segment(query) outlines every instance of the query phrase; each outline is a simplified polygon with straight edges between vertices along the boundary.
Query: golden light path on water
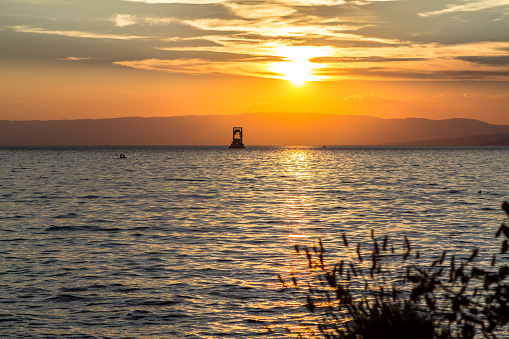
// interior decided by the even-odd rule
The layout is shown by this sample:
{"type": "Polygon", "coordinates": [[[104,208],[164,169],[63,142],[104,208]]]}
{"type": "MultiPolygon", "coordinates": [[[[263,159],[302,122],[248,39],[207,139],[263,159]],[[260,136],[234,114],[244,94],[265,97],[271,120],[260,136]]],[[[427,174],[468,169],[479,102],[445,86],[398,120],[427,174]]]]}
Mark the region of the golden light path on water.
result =
{"type": "MultiPolygon", "coordinates": [[[[509,155],[505,148],[337,148],[257,147],[248,145],[242,150],[231,150],[226,147],[100,147],[0,149],[0,161],[1,191],[2,254],[6,258],[0,300],[4,306],[4,314],[0,314],[0,332],[7,337],[51,337],[67,334],[83,337],[192,338],[209,339],[286,338],[285,333],[270,333],[253,320],[276,321],[291,327],[290,319],[307,316],[297,292],[290,295],[283,290],[276,276],[304,278],[307,268],[306,259],[295,255],[294,245],[311,246],[321,237],[330,261],[351,257],[341,244],[342,233],[346,233],[352,246],[370,239],[371,229],[379,236],[389,235],[396,246],[406,235],[416,250],[420,249],[424,263],[436,259],[444,248],[460,255],[475,247],[498,249],[493,236],[503,217],[498,207],[509,191],[509,181],[505,168],[509,155]],[[118,160],[119,153],[127,154],[127,159],[118,160]]],[[[360,250],[370,252],[366,243],[360,250]]]]}

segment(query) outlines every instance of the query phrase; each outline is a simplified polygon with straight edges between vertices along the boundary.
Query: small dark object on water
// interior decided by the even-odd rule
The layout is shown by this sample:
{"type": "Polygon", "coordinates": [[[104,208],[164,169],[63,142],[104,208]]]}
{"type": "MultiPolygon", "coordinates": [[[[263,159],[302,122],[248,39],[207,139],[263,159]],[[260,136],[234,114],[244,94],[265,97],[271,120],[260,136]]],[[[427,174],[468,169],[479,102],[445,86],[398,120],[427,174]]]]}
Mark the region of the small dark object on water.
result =
{"type": "Polygon", "coordinates": [[[120,154],[119,158],[121,159],[125,159],[127,157],[123,154],[120,154]]]}
{"type": "Polygon", "coordinates": [[[243,136],[242,127],[233,127],[233,140],[229,148],[245,148],[242,140],[243,136]]]}

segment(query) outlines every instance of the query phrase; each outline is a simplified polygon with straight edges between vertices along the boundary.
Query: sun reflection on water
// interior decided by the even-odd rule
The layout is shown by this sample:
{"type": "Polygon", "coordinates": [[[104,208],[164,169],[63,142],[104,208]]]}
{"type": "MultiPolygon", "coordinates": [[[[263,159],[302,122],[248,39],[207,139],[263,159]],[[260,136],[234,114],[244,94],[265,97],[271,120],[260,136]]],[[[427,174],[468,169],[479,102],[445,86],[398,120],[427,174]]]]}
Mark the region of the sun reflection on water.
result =
{"type": "Polygon", "coordinates": [[[286,178],[284,188],[286,192],[284,201],[280,208],[280,214],[284,222],[282,227],[289,229],[287,238],[291,244],[301,244],[311,237],[309,233],[309,225],[311,222],[310,217],[314,214],[311,212],[316,204],[312,192],[313,186],[312,163],[312,156],[309,149],[295,149],[289,148],[282,154],[281,161],[283,171],[286,178]]]}

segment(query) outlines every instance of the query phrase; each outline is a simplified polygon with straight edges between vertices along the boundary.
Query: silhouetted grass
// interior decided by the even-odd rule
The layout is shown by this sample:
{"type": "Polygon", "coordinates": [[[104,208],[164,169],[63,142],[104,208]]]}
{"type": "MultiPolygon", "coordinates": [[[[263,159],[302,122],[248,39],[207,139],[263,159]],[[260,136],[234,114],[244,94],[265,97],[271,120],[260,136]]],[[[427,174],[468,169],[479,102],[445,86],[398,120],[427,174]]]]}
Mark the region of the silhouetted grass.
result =
{"type": "MultiPolygon", "coordinates": [[[[307,274],[302,278],[277,276],[284,288],[302,291],[303,305],[309,314],[290,324],[283,324],[283,328],[294,336],[305,338],[309,337],[338,338],[472,338],[476,337],[495,338],[501,333],[508,337],[509,307],[509,284],[506,279],[509,274],[509,267],[502,262],[498,263],[496,252],[491,257],[491,265],[475,265],[480,250],[475,248],[468,257],[459,258],[444,251],[441,257],[426,265],[422,265],[423,259],[412,247],[407,238],[403,239],[402,245],[395,248],[387,236],[381,241],[377,241],[372,231],[371,237],[361,244],[370,248],[367,256],[359,244],[350,243],[345,233],[341,246],[345,259],[330,265],[325,258],[326,251],[320,239],[313,247],[295,246],[295,252],[307,262],[307,274]]],[[[502,223],[495,236],[509,238],[509,227],[502,223]]],[[[507,239],[501,242],[500,253],[506,253],[509,248],[507,239]]],[[[505,201],[501,206],[509,217],[509,204],[505,201]]],[[[265,324],[271,330],[282,327],[274,324],[265,324]]]]}

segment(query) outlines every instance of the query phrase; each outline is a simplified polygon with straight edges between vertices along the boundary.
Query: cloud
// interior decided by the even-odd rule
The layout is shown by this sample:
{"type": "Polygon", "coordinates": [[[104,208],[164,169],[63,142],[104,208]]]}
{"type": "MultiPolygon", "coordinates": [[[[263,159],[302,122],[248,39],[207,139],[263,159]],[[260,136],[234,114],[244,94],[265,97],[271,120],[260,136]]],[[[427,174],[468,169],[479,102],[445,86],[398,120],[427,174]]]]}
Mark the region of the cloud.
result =
{"type": "Polygon", "coordinates": [[[140,39],[147,39],[147,36],[128,35],[118,34],[107,34],[90,32],[69,30],[46,30],[42,28],[37,27],[21,26],[11,26],[7,27],[17,32],[28,33],[45,34],[54,35],[58,35],[77,38],[107,39],[117,39],[121,40],[140,39]]]}
{"type": "Polygon", "coordinates": [[[144,22],[150,25],[159,26],[166,26],[172,23],[177,21],[171,18],[162,17],[146,17],[148,18],[144,18],[144,22]]]}
{"type": "Polygon", "coordinates": [[[457,12],[467,12],[478,11],[503,6],[509,6],[509,0],[483,0],[479,1],[475,1],[460,5],[456,5],[450,4],[444,9],[433,11],[419,13],[420,16],[427,17],[457,12]]]}
{"type": "Polygon", "coordinates": [[[412,101],[415,99],[411,98],[397,98],[379,95],[373,94],[368,94],[364,95],[355,95],[339,98],[343,101],[348,102],[405,102],[412,101]]]}
{"type": "Polygon", "coordinates": [[[295,12],[296,10],[290,6],[286,6],[281,4],[275,3],[266,3],[262,2],[260,4],[256,4],[228,3],[224,4],[229,8],[238,16],[243,18],[252,19],[265,19],[277,17],[283,17],[291,14],[295,12]]]}
{"type": "Polygon", "coordinates": [[[223,46],[223,45],[214,41],[206,39],[198,39],[200,38],[192,39],[181,39],[175,38],[177,39],[173,39],[165,40],[165,47],[158,47],[158,49],[163,50],[194,50],[197,48],[203,48],[206,50],[211,50],[209,49],[216,46],[219,51],[223,46]]]}
{"type": "Polygon", "coordinates": [[[473,63],[488,65],[502,65],[509,66],[509,55],[499,55],[497,56],[463,56],[457,57],[457,59],[473,63]]]}
{"type": "Polygon", "coordinates": [[[466,69],[456,70],[416,70],[400,68],[392,68],[372,67],[370,68],[354,68],[328,69],[320,74],[331,78],[332,77],[347,79],[382,80],[390,81],[403,80],[407,80],[414,81],[418,80],[425,81],[474,81],[478,80],[489,81],[509,81],[509,70],[470,70],[466,69]]]}
{"type": "Polygon", "coordinates": [[[154,59],[150,59],[134,61],[119,61],[113,63],[116,65],[132,68],[145,70],[162,71],[170,73],[176,73],[196,75],[214,74],[239,76],[262,77],[270,77],[272,73],[259,67],[259,60],[253,60],[245,59],[234,62],[230,61],[226,62],[222,61],[212,62],[203,59],[196,58],[192,59],[178,59],[174,60],[154,59]]]}
{"type": "Polygon", "coordinates": [[[324,64],[317,72],[332,79],[357,78],[399,80],[450,80],[455,79],[506,80],[509,64],[505,51],[509,50],[509,28],[506,20],[494,21],[504,13],[484,10],[509,5],[509,0],[460,1],[453,0],[441,6],[439,1],[299,0],[118,0],[112,1],[92,0],[84,1],[70,0],[64,5],[61,1],[29,3],[8,1],[0,17],[0,46],[0,55],[14,60],[17,54],[31,60],[73,60],[69,57],[90,56],[91,63],[115,64],[129,67],[203,75],[207,70],[215,74],[238,74],[267,77],[267,63],[289,58],[280,52],[287,47],[301,47],[316,51],[327,47],[328,54],[305,55],[311,63],[324,64]],[[454,18],[438,15],[460,11],[469,13],[454,18]],[[246,68],[239,64],[237,60],[245,60],[246,68]]]}
{"type": "Polygon", "coordinates": [[[137,23],[136,16],[127,14],[116,14],[112,19],[116,26],[121,27],[123,27],[136,24],[137,23]]]}
{"type": "Polygon", "coordinates": [[[56,60],[73,61],[89,60],[92,58],[90,57],[76,57],[71,56],[63,58],[59,58],[56,60]]]}
{"type": "Polygon", "coordinates": [[[135,15],[125,14],[117,14],[111,19],[115,24],[115,26],[120,27],[124,27],[139,24],[143,25],[156,26],[167,26],[173,23],[179,22],[180,21],[170,17],[157,17],[153,16],[139,17],[135,15]]]}
{"type": "Polygon", "coordinates": [[[368,57],[319,57],[310,59],[311,62],[322,63],[341,63],[364,62],[374,63],[383,62],[393,62],[414,61],[422,61],[427,59],[423,58],[416,57],[414,58],[410,57],[404,58],[390,57],[370,56],[368,57]]]}
{"type": "Polygon", "coordinates": [[[467,99],[478,99],[487,101],[490,100],[498,101],[501,100],[509,100],[509,94],[495,94],[491,95],[479,94],[467,93],[459,95],[460,94],[442,93],[438,95],[433,96],[435,97],[433,98],[442,99],[456,99],[460,98],[467,99]]]}

